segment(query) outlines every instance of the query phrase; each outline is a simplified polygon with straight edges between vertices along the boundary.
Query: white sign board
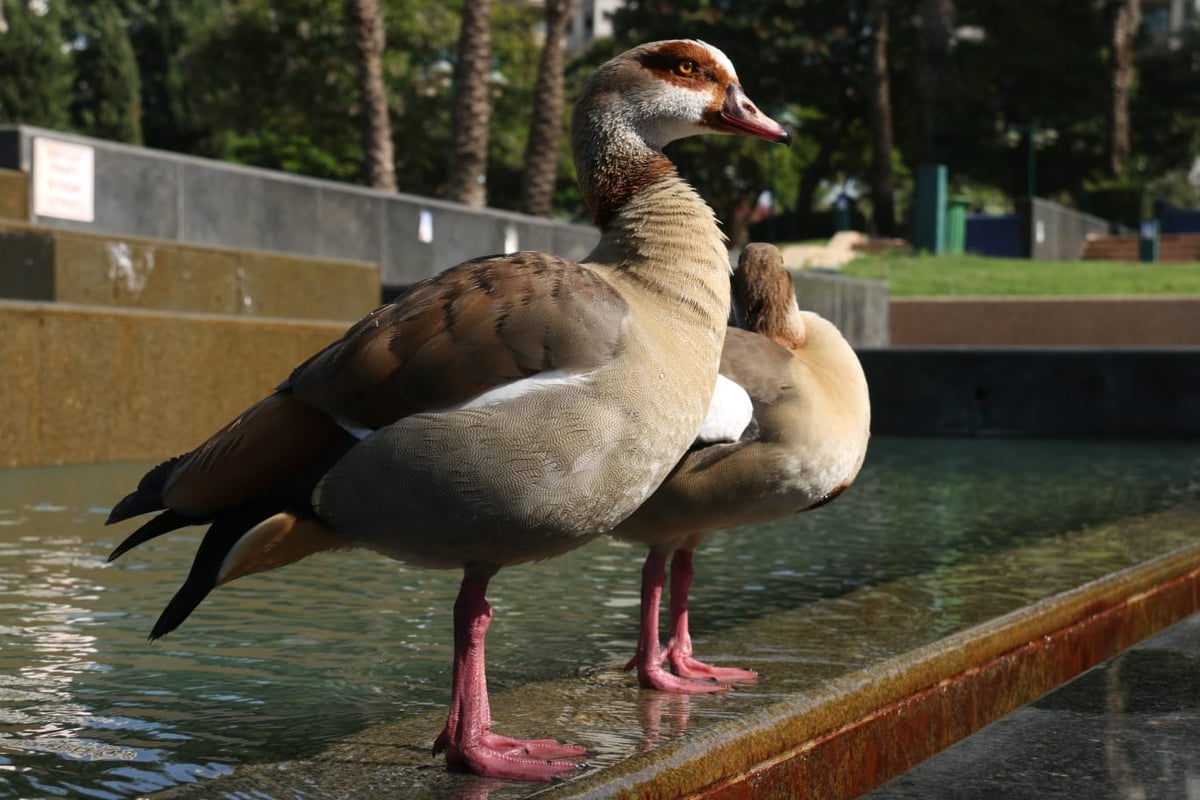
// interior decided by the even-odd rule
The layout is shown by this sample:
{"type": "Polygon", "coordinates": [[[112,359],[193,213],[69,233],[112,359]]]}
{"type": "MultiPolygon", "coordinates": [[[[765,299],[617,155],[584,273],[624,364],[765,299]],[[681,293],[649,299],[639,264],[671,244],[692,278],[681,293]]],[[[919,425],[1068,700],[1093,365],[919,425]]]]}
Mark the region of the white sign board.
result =
{"type": "Polygon", "coordinates": [[[431,243],[433,240],[433,216],[431,212],[427,210],[421,210],[419,214],[418,233],[418,238],[421,243],[431,243]]]}
{"type": "Polygon", "coordinates": [[[33,140],[33,209],[35,216],[86,222],[94,222],[94,151],[93,147],[38,137],[33,140]]]}

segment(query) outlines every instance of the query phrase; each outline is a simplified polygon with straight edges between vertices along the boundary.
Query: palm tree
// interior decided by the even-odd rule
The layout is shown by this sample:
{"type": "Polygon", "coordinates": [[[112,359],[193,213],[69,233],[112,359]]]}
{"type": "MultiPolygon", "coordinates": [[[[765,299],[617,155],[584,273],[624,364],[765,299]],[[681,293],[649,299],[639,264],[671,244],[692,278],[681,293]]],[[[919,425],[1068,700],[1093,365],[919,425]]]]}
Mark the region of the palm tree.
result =
{"type": "Polygon", "coordinates": [[[573,12],[574,0],[545,0],[546,38],[542,50],[522,176],[520,206],[525,213],[544,216],[550,213],[561,154],[560,146],[563,124],[564,86],[564,39],[567,25],[573,12]]]}
{"type": "Polygon", "coordinates": [[[490,0],[465,0],[462,12],[462,24],[455,67],[451,141],[445,193],[450,199],[474,206],[486,206],[486,184],[488,131],[491,109],[489,78],[491,66],[490,16],[490,0]]]}
{"type": "Polygon", "coordinates": [[[347,0],[347,11],[355,49],[358,59],[360,88],[364,105],[362,127],[365,180],[371,187],[393,192],[397,189],[391,128],[382,65],[385,42],[381,10],[378,0],[347,0]]]}
{"type": "Polygon", "coordinates": [[[893,131],[887,49],[889,34],[889,0],[871,0],[869,8],[872,52],[869,75],[869,116],[873,147],[870,175],[870,184],[876,233],[883,236],[895,236],[895,220],[892,159],[893,131]]]}
{"type": "Polygon", "coordinates": [[[1113,6],[1112,34],[1110,60],[1111,92],[1110,143],[1110,169],[1114,177],[1119,177],[1125,169],[1130,155],[1130,125],[1129,102],[1134,70],[1134,59],[1133,44],[1140,21],[1141,0],[1116,0],[1113,6]]]}

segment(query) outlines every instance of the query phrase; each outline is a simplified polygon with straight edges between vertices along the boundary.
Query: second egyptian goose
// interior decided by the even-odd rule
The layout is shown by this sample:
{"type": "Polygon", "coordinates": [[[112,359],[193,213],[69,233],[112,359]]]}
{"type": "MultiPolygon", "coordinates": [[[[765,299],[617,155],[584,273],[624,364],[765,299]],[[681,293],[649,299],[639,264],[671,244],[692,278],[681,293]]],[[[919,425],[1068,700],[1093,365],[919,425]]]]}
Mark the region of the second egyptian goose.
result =
{"type": "Polygon", "coordinates": [[[688,601],[694,550],[707,532],[764,522],[820,506],[836,497],[854,480],[864,460],[868,442],[870,411],[866,379],[855,353],[834,325],[818,315],[798,309],[791,278],[776,247],[755,243],[744,250],[734,275],[735,303],[749,331],[730,328],[724,342],[718,388],[700,438],[652,497],[613,532],[618,538],[647,544],[651,548],[643,568],[640,632],[636,653],[626,668],[636,668],[641,686],[684,694],[720,691],[723,683],[755,680],[755,672],[710,666],[694,659],[688,621],[688,601]],[[665,650],[660,649],[658,621],[667,557],[671,556],[670,637],[665,650]]]}
{"type": "Polygon", "coordinates": [[[597,68],[575,106],[572,139],[581,187],[602,239],[582,264],[535,252],[480,258],[428,279],[354,325],[344,337],[301,364],[279,387],[192,451],[152,469],[111,514],[110,522],[161,511],[116,548],[110,559],[151,538],[187,525],[209,524],[189,575],[152,629],[152,639],[174,630],[214,588],[238,577],[288,564],[317,551],[357,547],[425,567],[463,569],[464,577],[454,609],[455,655],[449,718],[434,746],[450,768],[501,777],[543,780],[576,768],[583,749],[549,740],[519,740],[493,733],[484,672],[484,638],[493,613],[484,596],[490,579],[502,567],[559,555],[614,527],[652,493],[691,443],[704,418],[716,378],[728,307],[728,265],[724,241],[711,209],[677,174],[662,148],[675,139],[705,133],[737,134],[784,142],[789,134],[747,100],[727,56],[703,42],[678,40],[638,46],[597,68]]]}

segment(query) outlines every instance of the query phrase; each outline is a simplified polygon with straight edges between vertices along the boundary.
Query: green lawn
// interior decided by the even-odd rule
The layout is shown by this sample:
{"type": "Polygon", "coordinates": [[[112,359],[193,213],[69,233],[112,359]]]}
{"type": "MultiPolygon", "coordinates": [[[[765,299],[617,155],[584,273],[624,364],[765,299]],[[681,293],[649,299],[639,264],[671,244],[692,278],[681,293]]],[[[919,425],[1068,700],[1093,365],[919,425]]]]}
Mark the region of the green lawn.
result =
{"type": "Polygon", "coordinates": [[[932,256],[889,254],[855,258],[841,272],[849,276],[887,281],[892,297],[943,296],[1179,295],[1200,295],[1200,262],[1177,264],[1151,264],[1092,261],[1063,262],[989,258],[974,256],[932,256]]]}

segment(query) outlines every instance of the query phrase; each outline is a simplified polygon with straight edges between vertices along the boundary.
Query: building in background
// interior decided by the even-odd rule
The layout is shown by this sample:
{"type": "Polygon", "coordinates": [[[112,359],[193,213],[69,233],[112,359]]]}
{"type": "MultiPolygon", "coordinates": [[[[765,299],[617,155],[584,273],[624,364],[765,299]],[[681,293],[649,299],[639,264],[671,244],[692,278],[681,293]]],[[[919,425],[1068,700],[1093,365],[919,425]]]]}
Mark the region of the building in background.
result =
{"type": "Polygon", "coordinates": [[[566,48],[568,52],[574,53],[586,48],[594,39],[612,36],[612,27],[611,14],[622,5],[622,0],[579,0],[576,7],[575,15],[568,26],[566,36],[566,48]]]}
{"type": "Polygon", "coordinates": [[[1200,28],[1200,0],[1143,0],[1142,15],[1142,23],[1144,28],[1157,43],[1165,43],[1171,49],[1178,49],[1182,44],[1184,30],[1200,28]]]}

